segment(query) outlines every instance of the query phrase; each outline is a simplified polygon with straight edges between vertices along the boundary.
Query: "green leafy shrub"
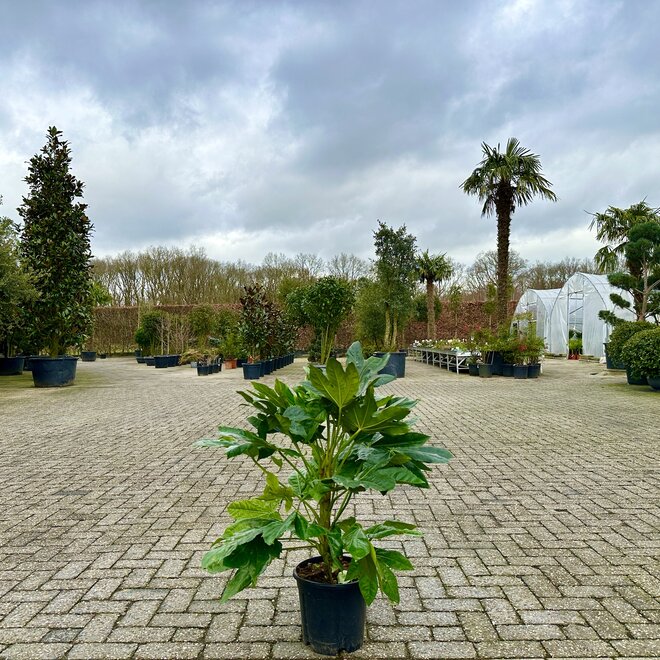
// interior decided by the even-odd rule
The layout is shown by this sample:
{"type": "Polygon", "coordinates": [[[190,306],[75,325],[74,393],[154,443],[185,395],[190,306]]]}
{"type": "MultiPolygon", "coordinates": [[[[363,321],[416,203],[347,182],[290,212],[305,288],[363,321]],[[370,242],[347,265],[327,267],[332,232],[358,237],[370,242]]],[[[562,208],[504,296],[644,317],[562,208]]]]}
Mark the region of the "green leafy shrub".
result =
{"type": "Polygon", "coordinates": [[[397,550],[377,547],[376,541],[399,534],[421,535],[411,523],[387,521],[365,527],[346,511],[353,498],[365,491],[384,494],[401,485],[429,488],[426,473],[434,463],[446,463],[452,455],[442,448],[427,446],[429,436],[413,431],[409,416],[417,401],[395,396],[376,397],[375,388],[392,380],[394,376],[378,374],[390,357],[364,359],[361,346],[356,342],[348,350],[345,370],[334,357],[327,361],[327,375],[314,366],[308,366],[308,380],[292,388],[277,380],[273,388],[256,382],[251,391],[238,392],[255,410],[248,420],[255,430],[220,426],[218,438],[198,441],[197,446],[224,448],[229,459],[242,455],[252,460],[258,473],[266,477],[262,496],[230,503],[227,510],[234,520],[204,556],[201,565],[211,573],[234,570],[220,598],[224,602],[241,590],[254,585],[267,566],[282,553],[287,543],[298,545],[302,541],[322,557],[326,583],[356,580],[367,604],[372,603],[379,589],[393,602],[399,602],[399,589],[393,569],[408,570],[414,568],[406,556],[397,550]],[[345,554],[352,558],[346,571],[341,559],[345,554]]]}
{"type": "Polygon", "coordinates": [[[641,331],[633,335],[626,343],[621,352],[622,359],[631,372],[637,376],[652,377],[660,376],[660,328],[656,328],[641,331]]]}
{"type": "Polygon", "coordinates": [[[140,318],[140,323],[135,335],[135,340],[142,351],[148,355],[152,355],[156,354],[158,345],[161,341],[163,318],[163,313],[155,310],[144,312],[140,318]]]}
{"type": "Polygon", "coordinates": [[[636,333],[657,327],[647,321],[620,321],[613,330],[610,336],[607,348],[608,356],[612,362],[620,364],[625,363],[623,356],[623,347],[636,333]]]}

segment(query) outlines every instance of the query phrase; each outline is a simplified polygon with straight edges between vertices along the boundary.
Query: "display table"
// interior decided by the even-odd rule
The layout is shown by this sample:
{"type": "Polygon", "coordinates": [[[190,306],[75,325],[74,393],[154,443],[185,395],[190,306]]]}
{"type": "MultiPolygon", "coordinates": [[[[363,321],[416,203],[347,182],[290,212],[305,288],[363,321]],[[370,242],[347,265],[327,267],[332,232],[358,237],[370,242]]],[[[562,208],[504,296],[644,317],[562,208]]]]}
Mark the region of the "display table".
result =
{"type": "Polygon", "coordinates": [[[470,351],[450,350],[415,347],[408,348],[408,356],[414,360],[435,366],[438,366],[457,373],[461,371],[468,371],[468,361],[472,355],[470,351]]]}

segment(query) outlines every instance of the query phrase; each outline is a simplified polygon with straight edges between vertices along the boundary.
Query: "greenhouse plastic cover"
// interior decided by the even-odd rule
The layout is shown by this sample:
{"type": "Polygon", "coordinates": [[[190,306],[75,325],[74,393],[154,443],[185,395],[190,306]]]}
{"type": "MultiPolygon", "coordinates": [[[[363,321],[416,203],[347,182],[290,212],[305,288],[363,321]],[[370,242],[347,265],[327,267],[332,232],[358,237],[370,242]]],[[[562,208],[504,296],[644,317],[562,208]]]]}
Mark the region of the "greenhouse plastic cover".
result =
{"type": "Polygon", "coordinates": [[[549,350],[553,353],[564,354],[568,352],[569,329],[574,329],[582,333],[583,354],[599,357],[604,355],[603,343],[608,341],[611,327],[597,316],[600,310],[611,310],[619,317],[625,320],[635,320],[635,314],[630,310],[615,307],[610,298],[610,293],[617,293],[632,303],[632,295],[610,285],[605,275],[575,273],[566,282],[557,295],[550,317],[549,350]]]}
{"type": "MultiPolygon", "coordinates": [[[[548,345],[550,333],[550,321],[552,308],[560,291],[560,288],[543,290],[539,289],[529,289],[524,292],[517,304],[515,314],[518,314],[530,312],[536,322],[536,335],[543,338],[547,346],[548,345]]],[[[518,327],[524,327],[527,323],[520,321],[518,327]]]]}

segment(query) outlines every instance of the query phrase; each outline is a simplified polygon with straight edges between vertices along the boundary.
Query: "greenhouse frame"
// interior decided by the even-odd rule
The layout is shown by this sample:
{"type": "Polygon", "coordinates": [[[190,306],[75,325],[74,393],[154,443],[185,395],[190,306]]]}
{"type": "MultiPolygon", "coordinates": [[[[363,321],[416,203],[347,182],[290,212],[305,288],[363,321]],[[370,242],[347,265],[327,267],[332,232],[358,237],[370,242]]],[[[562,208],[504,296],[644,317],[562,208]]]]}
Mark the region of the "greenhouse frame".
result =
{"type": "Polygon", "coordinates": [[[612,327],[599,318],[598,313],[602,310],[608,310],[625,320],[636,320],[633,310],[615,307],[610,298],[610,293],[616,293],[632,303],[632,295],[610,285],[606,275],[599,275],[578,272],[569,278],[557,294],[550,316],[548,342],[549,351],[556,354],[567,354],[570,331],[581,333],[583,354],[602,358],[604,354],[604,342],[608,341],[612,327]]]}

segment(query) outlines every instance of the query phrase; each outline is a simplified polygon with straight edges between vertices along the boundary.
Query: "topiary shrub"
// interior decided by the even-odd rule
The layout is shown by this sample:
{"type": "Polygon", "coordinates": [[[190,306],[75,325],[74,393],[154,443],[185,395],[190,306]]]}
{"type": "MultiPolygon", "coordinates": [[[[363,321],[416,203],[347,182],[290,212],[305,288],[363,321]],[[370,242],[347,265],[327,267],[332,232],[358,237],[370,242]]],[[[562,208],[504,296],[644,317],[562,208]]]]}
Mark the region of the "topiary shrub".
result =
{"type": "Polygon", "coordinates": [[[647,330],[657,327],[647,321],[622,321],[616,325],[611,334],[607,349],[608,356],[613,363],[625,363],[622,352],[625,345],[635,334],[647,330]]]}
{"type": "Polygon", "coordinates": [[[660,375],[660,328],[656,327],[655,328],[638,332],[626,342],[621,352],[624,361],[631,372],[637,376],[650,377],[655,377],[660,375]]]}

